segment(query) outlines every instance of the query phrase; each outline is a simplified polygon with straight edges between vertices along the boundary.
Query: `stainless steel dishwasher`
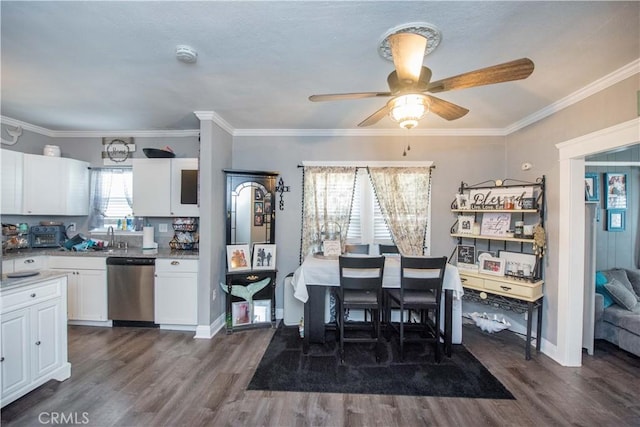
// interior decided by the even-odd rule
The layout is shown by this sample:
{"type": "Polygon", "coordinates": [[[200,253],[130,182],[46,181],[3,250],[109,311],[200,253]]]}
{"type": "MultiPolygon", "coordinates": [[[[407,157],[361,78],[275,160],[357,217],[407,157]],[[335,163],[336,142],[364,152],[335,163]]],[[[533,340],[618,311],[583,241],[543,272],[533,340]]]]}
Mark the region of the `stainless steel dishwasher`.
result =
{"type": "Polygon", "coordinates": [[[108,297],[108,318],[113,321],[115,326],[122,325],[126,322],[141,322],[154,323],[154,280],[155,258],[117,257],[108,257],[106,261],[107,267],[108,297]]]}

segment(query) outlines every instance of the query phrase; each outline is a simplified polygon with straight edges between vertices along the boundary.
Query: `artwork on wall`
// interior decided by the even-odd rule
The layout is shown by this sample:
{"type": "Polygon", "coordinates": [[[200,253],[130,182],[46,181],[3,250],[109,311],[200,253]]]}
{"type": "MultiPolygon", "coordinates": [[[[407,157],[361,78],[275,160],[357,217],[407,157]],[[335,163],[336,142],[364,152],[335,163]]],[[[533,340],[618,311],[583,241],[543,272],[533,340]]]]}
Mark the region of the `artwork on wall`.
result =
{"type": "Polygon", "coordinates": [[[607,191],[606,200],[606,209],[627,209],[626,173],[607,173],[605,182],[607,191]]]}
{"type": "Polygon", "coordinates": [[[608,210],[607,231],[625,231],[625,210],[619,209],[612,209],[608,210]]]}
{"type": "Polygon", "coordinates": [[[600,200],[599,189],[599,173],[585,173],[585,201],[590,202],[596,202],[600,200]]]}

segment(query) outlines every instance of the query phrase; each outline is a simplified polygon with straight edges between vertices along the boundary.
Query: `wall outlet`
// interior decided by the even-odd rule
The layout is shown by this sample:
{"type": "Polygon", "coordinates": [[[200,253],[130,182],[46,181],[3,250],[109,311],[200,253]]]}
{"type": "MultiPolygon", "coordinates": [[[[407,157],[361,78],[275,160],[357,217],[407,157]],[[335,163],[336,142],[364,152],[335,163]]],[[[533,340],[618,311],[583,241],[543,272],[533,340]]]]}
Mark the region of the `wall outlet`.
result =
{"type": "Polygon", "coordinates": [[[76,223],[72,223],[74,222],[68,224],[67,231],[72,232],[76,232],[76,223]]]}
{"type": "Polygon", "coordinates": [[[168,232],[168,224],[162,224],[162,223],[158,225],[158,231],[162,233],[164,233],[168,232]]]}

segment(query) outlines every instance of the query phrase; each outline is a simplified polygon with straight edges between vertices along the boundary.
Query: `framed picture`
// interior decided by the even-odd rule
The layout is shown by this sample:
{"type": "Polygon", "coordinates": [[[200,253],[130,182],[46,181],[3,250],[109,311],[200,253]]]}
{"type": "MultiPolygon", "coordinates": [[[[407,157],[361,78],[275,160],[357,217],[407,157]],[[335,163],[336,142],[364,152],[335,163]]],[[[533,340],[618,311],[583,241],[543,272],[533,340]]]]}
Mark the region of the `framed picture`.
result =
{"type": "Polygon", "coordinates": [[[456,194],[456,203],[457,209],[462,210],[468,210],[470,209],[469,200],[469,196],[466,194],[456,194]]]}
{"type": "Polygon", "coordinates": [[[483,250],[477,250],[477,262],[480,263],[482,259],[496,257],[498,257],[498,253],[497,251],[483,250]]]}
{"type": "Polygon", "coordinates": [[[620,209],[612,209],[608,210],[607,231],[615,231],[617,232],[625,230],[625,211],[620,209]]]}
{"type": "Polygon", "coordinates": [[[265,300],[253,300],[253,308],[252,323],[268,322],[272,321],[271,320],[271,301],[267,299],[265,300]]]}
{"type": "Polygon", "coordinates": [[[250,305],[248,301],[244,301],[240,302],[236,302],[232,303],[232,325],[235,326],[249,324],[251,323],[250,309],[250,305]]]}
{"type": "Polygon", "coordinates": [[[534,254],[530,254],[517,252],[513,252],[501,250],[498,257],[506,261],[504,275],[526,278],[531,278],[535,271],[537,258],[534,254]]]}
{"type": "Polygon", "coordinates": [[[255,244],[253,252],[253,269],[264,270],[274,270],[276,262],[276,244],[255,244]]]}
{"type": "Polygon", "coordinates": [[[263,226],[264,224],[264,218],[262,213],[256,213],[254,216],[254,226],[263,226]]]}
{"type": "Polygon", "coordinates": [[[271,214],[271,201],[264,200],[264,213],[267,214],[271,214]]]}
{"type": "Polygon", "coordinates": [[[475,217],[472,215],[459,215],[458,218],[458,231],[457,229],[458,234],[472,234],[475,221],[475,217]]]}
{"type": "Polygon", "coordinates": [[[482,219],[481,231],[481,235],[492,236],[504,236],[508,231],[510,226],[511,220],[511,213],[484,213],[482,219]]]}
{"type": "Polygon", "coordinates": [[[456,266],[460,269],[477,271],[477,265],[475,264],[476,254],[476,249],[474,245],[457,245],[457,261],[456,266]]]}
{"type": "Polygon", "coordinates": [[[260,214],[264,213],[264,208],[263,203],[261,200],[260,202],[256,201],[255,203],[254,201],[254,214],[260,214]]]}
{"type": "Polygon", "coordinates": [[[263,194],[261,189],[257,188],[255,188],[254,191],[254,200],[258,201],[263,199],[263,194]]]}
{"type": "Polygon", "coordinates": [[[227,245],[227,259],[228,271],[232,271],[247,270],[251,269],[251,261],[249,245],[244,244],[242,245],[227,245]]]}
{"type": "Polygon", "coordinates": [[[480,273],[493,275],[500,276],[504,276],[505,267],[506,261],[501,258],[485,258],[480,262],[479,269],[480,273]]]}
{"type": "Polygon", "coordinates": [[[606,200],[606,209],[627,209],[626,173],[607,173],[605,182],[607,191],[606,200]]]}
{"type": "Polygon", "coordinates": [[[585,173],[585,201],[591,202],[600,200],[599,189],[599,173],[585,173]]]}

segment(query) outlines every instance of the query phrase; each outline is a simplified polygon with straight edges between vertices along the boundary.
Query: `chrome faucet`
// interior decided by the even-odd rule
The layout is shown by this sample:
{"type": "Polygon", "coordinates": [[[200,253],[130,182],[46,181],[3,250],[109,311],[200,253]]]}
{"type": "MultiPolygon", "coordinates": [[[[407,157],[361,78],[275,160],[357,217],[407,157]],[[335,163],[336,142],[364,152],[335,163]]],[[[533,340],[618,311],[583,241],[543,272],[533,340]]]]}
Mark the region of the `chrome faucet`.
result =
{"type": "Polygon", "coordinates": [[[109,248],[114,250],[115,240],[114,228],[111,226],[108,227],[107,235],[109,238],[109,248]]]}

